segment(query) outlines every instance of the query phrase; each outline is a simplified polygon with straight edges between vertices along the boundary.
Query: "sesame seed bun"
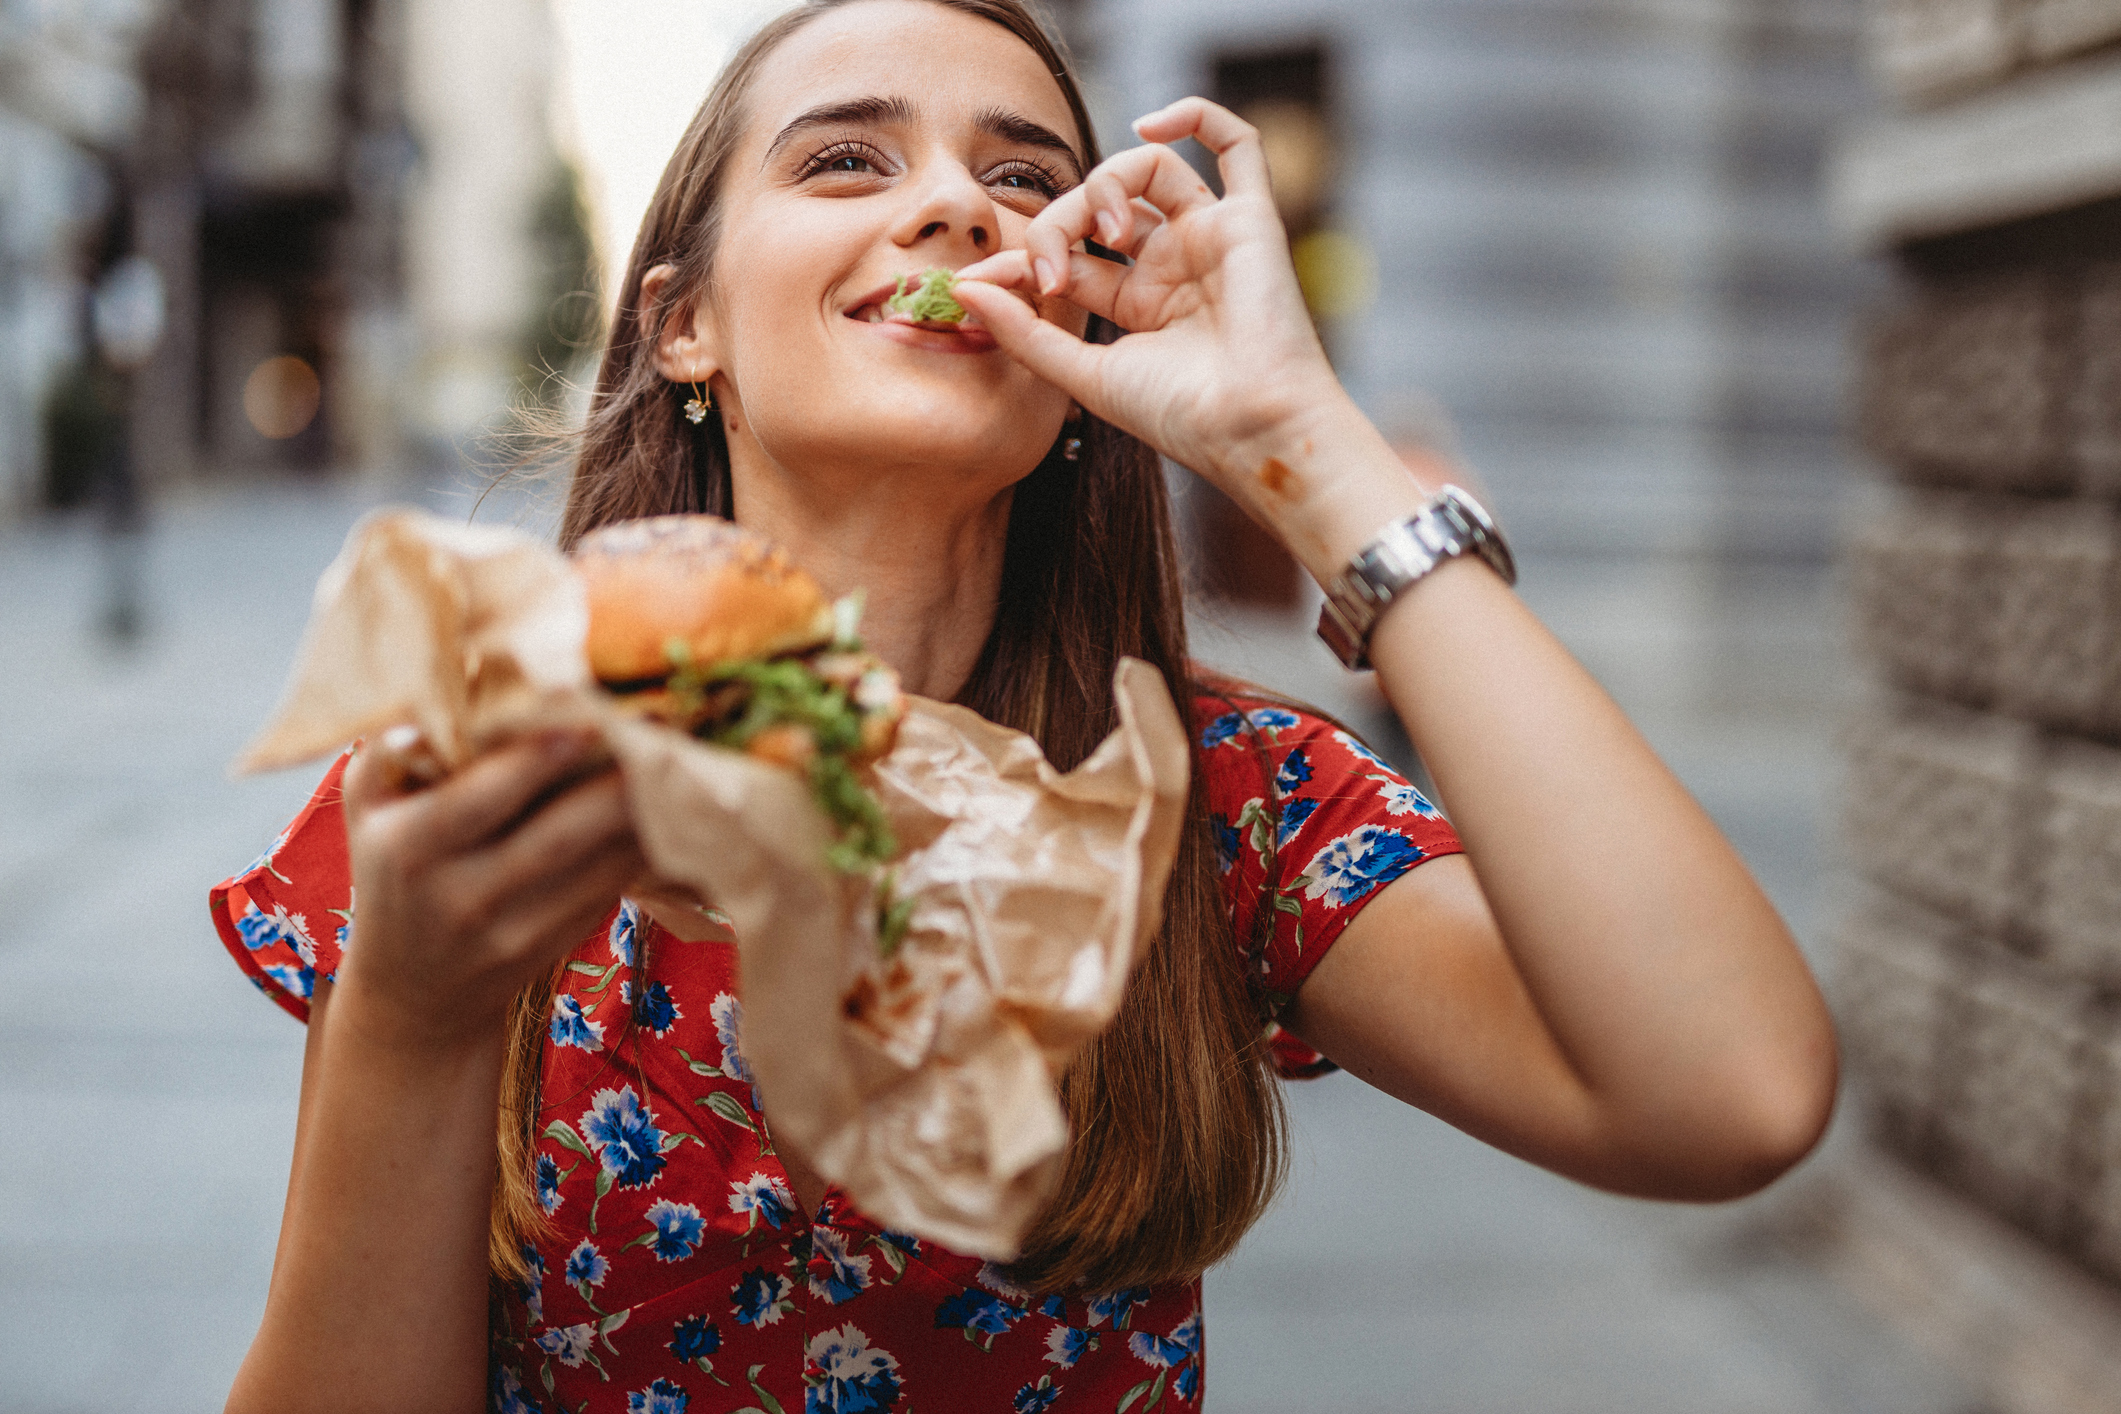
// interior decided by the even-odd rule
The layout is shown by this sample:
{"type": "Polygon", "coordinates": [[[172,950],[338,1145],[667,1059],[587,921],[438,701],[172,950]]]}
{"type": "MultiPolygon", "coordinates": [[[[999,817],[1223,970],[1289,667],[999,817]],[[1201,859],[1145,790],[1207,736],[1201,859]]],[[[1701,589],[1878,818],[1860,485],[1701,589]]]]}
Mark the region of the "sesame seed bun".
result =
{"type": "Polygon", "coordinates": [[[587,588],[590,620],[587,647],[592,672],[601,682],[622,683],[662,677],[674,670],[665,647],[673,638],[685,643],[695,663],[770,657],[820,646],[832,637],[832,610],[821,588],[770,541],[712,515],[670,515],[624,522],[593,531],[577,544],[572,559],[587,588]]]}

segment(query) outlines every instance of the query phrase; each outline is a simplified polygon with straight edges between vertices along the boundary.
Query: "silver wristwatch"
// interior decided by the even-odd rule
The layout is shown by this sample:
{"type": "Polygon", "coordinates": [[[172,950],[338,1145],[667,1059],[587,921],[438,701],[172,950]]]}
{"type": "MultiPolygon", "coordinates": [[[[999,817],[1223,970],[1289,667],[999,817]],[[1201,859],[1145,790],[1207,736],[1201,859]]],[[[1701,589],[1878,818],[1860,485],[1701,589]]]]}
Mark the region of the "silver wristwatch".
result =
{"type": "Polygon", "coordinates": [[[1317,626],[1318,635],[1349,669],[1368,669],[1367,644],[1377,619],[1395,598],[1447,560],[1471,552],[1487,563],[1508,584],[1514,585],[1517,576],[1513,558],[1488,512],[1464,490],[1447,484],[1413,516],[1390,525],[1353,557],[1344,571],[1325,586],[1326,597],[1317,626]]]}

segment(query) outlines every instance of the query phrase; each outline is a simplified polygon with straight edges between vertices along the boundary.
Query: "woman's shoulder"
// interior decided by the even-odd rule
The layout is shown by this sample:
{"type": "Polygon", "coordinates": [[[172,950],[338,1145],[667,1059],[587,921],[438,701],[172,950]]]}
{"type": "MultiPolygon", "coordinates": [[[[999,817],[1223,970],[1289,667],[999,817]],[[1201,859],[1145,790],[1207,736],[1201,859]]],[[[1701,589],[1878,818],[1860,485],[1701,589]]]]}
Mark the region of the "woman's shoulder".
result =
{"type": "Polygon", "coordinates": [[[1278,774],[1294,759],[1296,772],[1315,771],[1321,766],[1360,776],[1381,773],[1397,781],[1401,773],[1340,721],[1313,707],[1249,683],[1195,669],[1192,718],[1204,773],[1211,785],[1227,780],[1278,774]]]}

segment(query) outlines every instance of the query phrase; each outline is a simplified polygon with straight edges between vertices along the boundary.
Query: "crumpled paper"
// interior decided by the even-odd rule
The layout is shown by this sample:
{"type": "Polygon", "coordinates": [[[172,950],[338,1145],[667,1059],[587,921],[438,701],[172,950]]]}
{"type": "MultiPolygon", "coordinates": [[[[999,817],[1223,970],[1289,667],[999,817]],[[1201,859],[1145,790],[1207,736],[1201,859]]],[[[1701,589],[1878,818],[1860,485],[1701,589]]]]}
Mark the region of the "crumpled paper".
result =
{"type": "Polygon", "coordinates": [[[561,554],[519,531],[451,524],[417,511],[387,510],[364,518],[322,580],[291,682],[273,720],[236,763],[239,771],[273,770],[333,752],[353,737],[412,724],[445,769],[516,733],[567,723],[599,728],[624,773],[638,836],[658,880],[688,887],[728,915],[737,936],[745,1016],[743,1041],[773,1134],[881,1223],[977,1256],[1008,1261],[1058,1176],[1068,1136],[1054,1081],[1071,1058],[1113,1018],[1133,967],[1158,923],[1187,795],[1185,732],[1161,676],[1149,664],[1123,659],[1113,681],[1120,725],[1078,769],[1056,772],[1033,740],[959,707],[912,696],[896,747],[870,781],[901,844],[896,891],[915,900],[907,937],[889,960],[878,955],[874,887],[823,862],[831,831],[797,774],[621,713],[593,684],[582,647],[588,621],[581,588],[561,554]]]}

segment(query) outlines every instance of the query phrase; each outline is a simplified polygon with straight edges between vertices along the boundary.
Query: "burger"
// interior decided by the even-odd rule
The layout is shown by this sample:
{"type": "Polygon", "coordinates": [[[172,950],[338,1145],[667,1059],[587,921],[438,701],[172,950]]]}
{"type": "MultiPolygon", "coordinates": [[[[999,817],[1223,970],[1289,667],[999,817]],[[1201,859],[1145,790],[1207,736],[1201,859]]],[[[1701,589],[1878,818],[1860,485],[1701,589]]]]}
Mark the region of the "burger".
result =
{"type": "Polygon", "coordinates": [[[599,684],[629,711],[805,775],[817,803],[836,829],[828,861],[846,873],[873,873],[897,851],[881,809],[860,778],[861,769],[890,752],[905,708],[896,673],[859,646],[859,597],[834,601],[773,542],[710,515],[669,515],[619,523],[590,533],[573,550],[573,564],[588,591],[588,662],[599,684]]]}

